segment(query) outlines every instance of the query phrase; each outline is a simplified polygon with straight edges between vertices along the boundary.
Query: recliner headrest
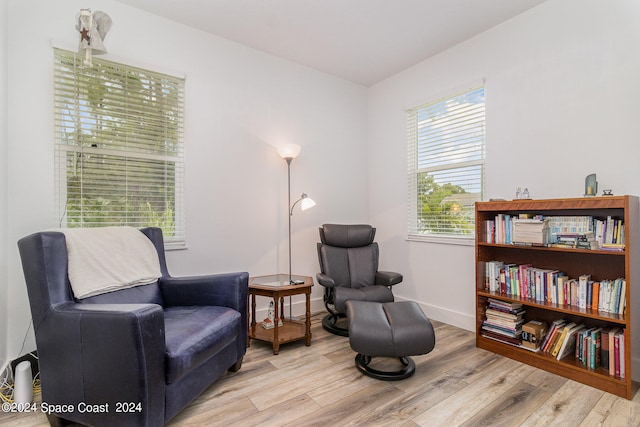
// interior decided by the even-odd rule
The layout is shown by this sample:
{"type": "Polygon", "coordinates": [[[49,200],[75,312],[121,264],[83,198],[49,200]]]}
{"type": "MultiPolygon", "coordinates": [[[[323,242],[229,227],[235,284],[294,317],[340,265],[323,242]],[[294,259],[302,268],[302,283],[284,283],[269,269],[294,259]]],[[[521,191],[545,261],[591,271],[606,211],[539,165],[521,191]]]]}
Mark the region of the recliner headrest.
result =
{"type": "Polygon", "coordinates": [[[375,235],[376,229],[369,225],[355,225],[333,224],[324,224],[319,230],[322,243],[332,246],[348,248],[367,246],[373,243],[375,235]]]}

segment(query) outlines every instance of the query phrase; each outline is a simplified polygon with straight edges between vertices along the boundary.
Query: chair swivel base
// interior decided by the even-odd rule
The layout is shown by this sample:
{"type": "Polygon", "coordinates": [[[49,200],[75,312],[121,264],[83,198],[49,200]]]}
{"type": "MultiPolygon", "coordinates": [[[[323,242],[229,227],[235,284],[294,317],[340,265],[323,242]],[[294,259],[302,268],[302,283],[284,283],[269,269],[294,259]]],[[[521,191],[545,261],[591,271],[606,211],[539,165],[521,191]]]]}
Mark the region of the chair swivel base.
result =
{"type": "Polygon", "coordinates": [[[369,365],[373,357],[363,355],[358,353],[355,358],[355,363],[358,370],[365,375],[380,380],[389,381],[402,380],[412,376],[415,372],[415,363],[409,356],[398,357],[402,365],[401,369],[397,371],[384,371],[376,370],[369,365]]]}
{"type": "Polygon", "coordinates": [[[327,314],[322,320],[322,325],[325,330],[336,335],[347,337],[349,336],[349,332],[348,328],[344,328],[337,326],[338,319],[347,317],[344,315],[339,314],[336,316],[331,314],[327,314]]]}

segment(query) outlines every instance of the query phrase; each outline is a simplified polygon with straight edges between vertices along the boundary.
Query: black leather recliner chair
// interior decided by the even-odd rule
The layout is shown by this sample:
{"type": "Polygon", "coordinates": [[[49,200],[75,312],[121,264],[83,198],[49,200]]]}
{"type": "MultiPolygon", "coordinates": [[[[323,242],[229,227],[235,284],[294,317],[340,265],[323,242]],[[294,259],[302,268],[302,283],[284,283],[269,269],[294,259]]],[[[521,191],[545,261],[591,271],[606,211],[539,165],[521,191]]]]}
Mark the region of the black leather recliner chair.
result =
{"type": "Polygon", "coordinates": [[[394,297],[391,289],[393,285],[401,282],[403,278],[399,273],[384,271],[378,271],[379,253],[379,246],[374,240],[376,229],[369,225],[324,224],[319,230],[321,242],[317,244],[320,268],[321,272],[317,274],[317,280],[325,288],[324,303],[329,314],[322,319],[323,328],[332,333],[343,336],[349,336],[348,328],[340,324],[340,319],[346,318],[346,301],[351,300],[382,302],[394,302],[394,297]]]}
{"type": "Polygon", "coordinates": [[[73,296],[68,276],[68,256],[65,235],[59,232],[39,232],[21,239],[18,243],[27,285],[39,360],[43,402],[54,410],[58,404],[62,410],[48,415],[50,425],[63,425],[67,420],[93,426],[162,426],[228,370],[235,371],[240,368],[247,345],[247,306],[248,272],[176,278],[169,276],[165,260],[162,231],[157,227],[140,230],[151,240],[157,252],[162,276],[154,283],[77,300],[73,296]]]}

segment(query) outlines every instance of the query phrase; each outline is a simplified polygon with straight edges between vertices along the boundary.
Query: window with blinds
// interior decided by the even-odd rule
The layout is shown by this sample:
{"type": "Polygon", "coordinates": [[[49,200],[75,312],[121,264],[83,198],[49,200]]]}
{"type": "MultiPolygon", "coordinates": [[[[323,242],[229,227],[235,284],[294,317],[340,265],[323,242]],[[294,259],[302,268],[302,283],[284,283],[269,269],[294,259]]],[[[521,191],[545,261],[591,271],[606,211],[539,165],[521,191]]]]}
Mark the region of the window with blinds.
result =
{"type": "Polygon", "coordinates": [[[91,67],[85,66],[75,52],[54,49],[54,93],[57,224],[61,227],[92,227],[125,225],[137,227],[153,226],[162,228],[166,247],[183,246],[185,242],[183,203],[184,166],[183,141],[184,79],[96,58],[91,67]]]}
{"type": "Polygon", "coordinates": [[[408,110],[408,131],[409,219],[408,230],[409,238],[437,237],[442,238],[474,238],[474,202],[482,200],[485,153],[485,106],[484,87],[477,87],[459,94],[408,110]]]}

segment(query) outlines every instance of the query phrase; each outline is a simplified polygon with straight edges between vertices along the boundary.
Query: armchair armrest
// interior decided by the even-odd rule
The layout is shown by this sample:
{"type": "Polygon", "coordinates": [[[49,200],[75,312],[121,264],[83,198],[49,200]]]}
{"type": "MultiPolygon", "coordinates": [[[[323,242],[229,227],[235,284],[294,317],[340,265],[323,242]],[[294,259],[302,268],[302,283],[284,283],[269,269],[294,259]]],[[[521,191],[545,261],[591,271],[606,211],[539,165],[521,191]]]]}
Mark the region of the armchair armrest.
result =
{"type": "Polygon", "coordinates": [[[401,282],[402,282],[403,278],[402,274],[394,272],[384,271],[378,271],[376,274],[376,284],[385,286],[390,287],[401,282]]]}
{"type": "MultiPolygon", "coordinates": [[[[47,314],[36,333],[40,358],[41,379],[43,384],[43,400],[51,404],[72,404],[77,411],[81,402],[108,404],[112,412],[116,402],[140,402],[142,411],[118,415],[117,425],[161,425],[164,421],[164,397],[165,393],[164,368],[165,343],[164,334],[164,314],[161,306],[153,304],[87,304],[68,302],[54,306],[47,314]]],[[[62,418],[67,418],[89,425],[99,424],[99,414],[79,412],[72,414],[59,414],[62,418]]]]}
{"type": "Polygon", "coordinates": [[[241,326],[237,343],[237,353],[240,357],[236,363],[241,362],[242,356],[246,353],[248,316],[247,309],[248,284],[249,274],[245,272],[238,272],[203,276],[181,277],[177,278],[166,276],[159,279],[159,284],[166,307],[167,306],[224,306],[238,311],[241,316],[241,326]]]}
{"type": "Polygon", "coordinates": [[[163,298],[167,306],[205,306],[226,306],[246,314],[249,274],[245,272],[185,277],[178,278],[167,276],[160,279],[159,283],[163,298]]]}
{"type": "Polygon", "coordinates": [[[333,279],[329,276],[323,273],[317,273],[316,278],[319,284],[325,287],[329,288],[333,288],[336,286],[335,283],[334,279],[333,279]]]}

